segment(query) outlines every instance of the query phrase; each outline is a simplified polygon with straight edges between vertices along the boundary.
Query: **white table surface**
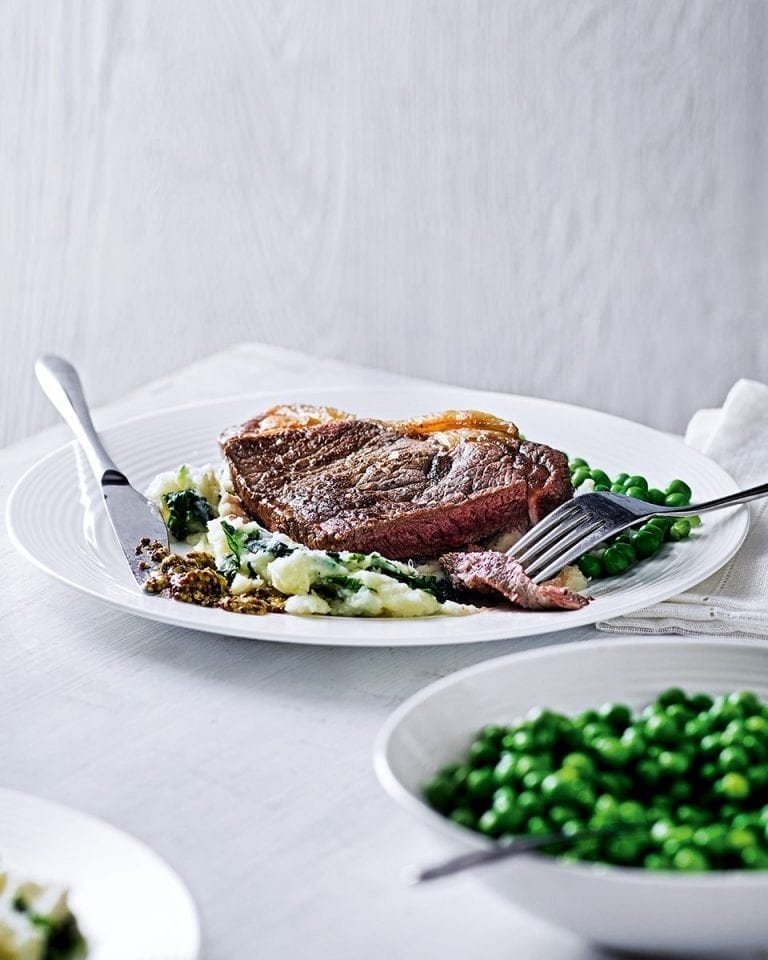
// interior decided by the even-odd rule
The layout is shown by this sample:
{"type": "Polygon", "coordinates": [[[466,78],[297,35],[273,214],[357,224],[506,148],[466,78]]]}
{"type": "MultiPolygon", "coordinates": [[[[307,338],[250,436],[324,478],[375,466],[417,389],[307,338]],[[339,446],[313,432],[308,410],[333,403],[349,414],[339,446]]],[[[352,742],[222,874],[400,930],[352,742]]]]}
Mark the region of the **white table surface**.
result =
{"type": "MultiPolygon", "coordinates": [[[[376,783],[371,764],[372,743],[383,720],[403,699],[435,679],[475,662],[542,643],[590,639],[597,631],[586,627],[551,637],[457,647],[398,649],[319,648],[230,639],[151,623],[99,604],[46,577],[14,552],[3,527],[0,538],[0,784],[52,798],[100,816],[149,843],[181,873],[200,907],[206,960],[249,960],[253,958],[381,960],[482,957],[488,960],[586,960],[602,954],[498,901],[468,877],[421,889],[407,888],[399,877],[404,864],[430,861],[438,850],[423,832],[393,805],[376,783]]],[[[177,375],[150,384],[94,416],[98,427],[162,406],[231,393],[234,382],[262,386],[387,384],[399,378],[255,345],[213,357],[177,375]]],[[[62,424],[0,452],[0,496],[5,500],[18,475],[38,458],[71,438],[62,424]]]]}

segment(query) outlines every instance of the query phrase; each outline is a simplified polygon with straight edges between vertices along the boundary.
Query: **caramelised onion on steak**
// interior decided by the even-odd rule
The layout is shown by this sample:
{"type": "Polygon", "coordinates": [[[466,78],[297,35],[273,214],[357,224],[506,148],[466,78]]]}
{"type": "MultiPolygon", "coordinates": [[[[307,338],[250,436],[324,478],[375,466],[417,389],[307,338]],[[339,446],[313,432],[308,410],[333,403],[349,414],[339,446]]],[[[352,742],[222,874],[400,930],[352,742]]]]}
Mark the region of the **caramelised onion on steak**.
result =
{"type": "Polygon", "coordinates": [[[523,532],[573,494],[566,456],[545,445],[521,440],[514,424],[475,411],[452,411],[415,420],[392,422],[359,418],[329,408],[275,407],[219,439],[237,494],[248,513],[271,531],[280,531],[314,549],[378,552],[392,559],[434,557],[507,531],[523,532]]]}

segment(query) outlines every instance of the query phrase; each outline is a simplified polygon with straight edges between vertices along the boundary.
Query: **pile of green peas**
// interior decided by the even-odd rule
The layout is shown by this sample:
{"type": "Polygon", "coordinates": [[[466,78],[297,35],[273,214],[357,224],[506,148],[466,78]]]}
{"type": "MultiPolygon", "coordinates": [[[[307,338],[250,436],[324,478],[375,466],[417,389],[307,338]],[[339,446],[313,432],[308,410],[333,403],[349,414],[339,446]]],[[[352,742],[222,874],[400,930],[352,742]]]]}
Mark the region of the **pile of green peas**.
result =
{"type": "Polygon", "coordinates": [[[700,871],[730,869],[768,869],[768,706],[749,690],[715,697],[669,688],[636,716],[623,703],[609,703],[571,717],[538,707],[511,725],[487,725],[479,731],[461,762],[442,767],[424,789],[425,799],[435,810],[464,827],[505,843],[517,836],[561,834],[567,839],[545,850],[568,861],[592,861],[664,871],[700,871]],[[598,831],[589,836],[575,836],[586,831],[598,831]]]}
{"type": "MultiPolygon", "coordinates": [[[[589,579],[596,579],[623,574],[635,563],[655,555],[667,541],[679,541],[687,538],[694,527],[700,525],[699,517],[677,518],[659,516],[650,519],[639,527],[620,534],[601,547],[582,556],[576,563],[583,575],[589,579]]],[[[575,491],[587,481],[592,481],[595,492],[610,492],[622,494],[653,504],[670,507],[686,507],[690,505],[692,492],[688,484],[678,479],[672,480],[664,490],[651,487],[643,476],[621,473],[613,479],[603,470],[590,467],[585,460],[578,458],[569,461],[572,484],[575,491]]]]}

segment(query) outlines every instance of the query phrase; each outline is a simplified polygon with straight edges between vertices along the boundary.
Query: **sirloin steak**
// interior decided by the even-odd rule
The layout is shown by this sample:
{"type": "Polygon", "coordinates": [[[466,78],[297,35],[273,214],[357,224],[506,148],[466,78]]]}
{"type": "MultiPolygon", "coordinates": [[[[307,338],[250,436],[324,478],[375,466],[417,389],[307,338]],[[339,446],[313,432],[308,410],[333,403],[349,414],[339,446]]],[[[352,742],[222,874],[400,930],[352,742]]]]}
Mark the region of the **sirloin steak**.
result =
{"type": "Polygon", "coordinates": [[[520,440],[513,424],[505,424],[506,429],[466,429],[473,419],[470,412],[452,412],[423,420],[427,432],[420,432],[419,421],[396,423],[354,418],[336,411],[317,420],[304,416],[286,427],[282,418],[268,420],[269,411],[219,440],[237,493],[247,513],[271,531],[280,531],[312,549],[378,552],[392,559],[434,557],[505,531],[524,531],[573,494],[567,462],[563,454],[547,446],[520,440]],[[267,421],[277,424],[265,429],[267,421]]]}

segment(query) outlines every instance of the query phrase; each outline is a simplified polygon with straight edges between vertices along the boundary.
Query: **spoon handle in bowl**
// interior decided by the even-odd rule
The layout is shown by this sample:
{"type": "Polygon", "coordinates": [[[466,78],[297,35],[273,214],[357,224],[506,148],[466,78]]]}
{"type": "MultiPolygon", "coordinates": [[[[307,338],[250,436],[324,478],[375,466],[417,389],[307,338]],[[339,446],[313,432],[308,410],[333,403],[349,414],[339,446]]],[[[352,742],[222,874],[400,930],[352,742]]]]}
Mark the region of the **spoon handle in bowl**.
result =
{"type": "Polygon", "coordinates": [[[460,855],[434,866],[416,870],[409,875],[409,881],[416,884],[451,875],[556,844],[595,836],[598,831],[590,830],[568,835],[561,833],[521,837],[504,844],[499,844],[489,848],[460,855]]]}

